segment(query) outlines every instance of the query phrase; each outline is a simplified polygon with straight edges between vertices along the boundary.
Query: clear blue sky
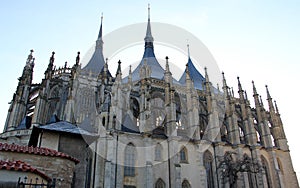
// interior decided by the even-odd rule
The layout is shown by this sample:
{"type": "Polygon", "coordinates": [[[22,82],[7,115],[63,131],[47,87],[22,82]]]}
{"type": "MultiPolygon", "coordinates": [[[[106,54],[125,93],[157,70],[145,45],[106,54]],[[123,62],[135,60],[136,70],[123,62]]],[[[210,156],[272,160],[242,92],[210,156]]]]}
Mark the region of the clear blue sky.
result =
{"type": "Polygon", "coordinates": [[[139,0],[123,1],[97,1],[92,0],[86,1],[65,0],[39,1],[33,0],[21,1],[14,0],[10,1],[1,1],[0,6],[0,57],[1,61],[0,80],[1,91],[0,104],[0,129],[3,129],[8,107],[7,103],[11,100],[17,85],[17,79],[21,74],[26,59],[30,49],[35,49],[36,65],[34,76],[34,82],[40,82],[52,51],[56,52],[56,65],[63,65],[65,61],[74,63],[77,51],[84,53],[94,44],[99,28],[100,14],[104,12],[104,35],[122,26],[146,21],[147,13],[147,4],[151,3],[151,20],[175,25],[184,28],[198,37],[209,49],[215,58],[221,70],[225,72],[228,84],[237,90],[236,76],[240,76],[244,88],[248,91],[248,95],[252,96],[251,80],[255,81],[259,93],[265,98],[265,84],[269,85],[272,97],[277,100],[289,142],[295,170],[300,174],[300,162],[295,159],[300,159],[300,152],[297,146],[300,128],[298,111],[300,104],[298,95],[300,91],[298,86],[300,65],[299,49],[300,39],[300,1],[280,0],[243,0],[169,1],[143,1],[139,0]]]}

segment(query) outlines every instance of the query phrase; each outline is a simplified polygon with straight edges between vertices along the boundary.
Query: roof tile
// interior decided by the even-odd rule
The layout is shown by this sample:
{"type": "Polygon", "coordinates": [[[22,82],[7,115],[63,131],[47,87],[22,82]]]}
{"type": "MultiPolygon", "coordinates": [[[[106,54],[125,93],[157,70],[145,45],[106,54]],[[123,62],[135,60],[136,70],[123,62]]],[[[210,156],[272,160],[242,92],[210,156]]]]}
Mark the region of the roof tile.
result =
{"type": "Polygon", "coordinates": [[[75,163],[76,164],[80,162],[79,160],[66,154],[52,149],[40,147],[24,146],[22,146],[14,144],[0,143],[0,151],[8,151],[12,152],[25,153],[39,155],[48,156],[52,156],[64,158],[74,161],[75,163]]]}

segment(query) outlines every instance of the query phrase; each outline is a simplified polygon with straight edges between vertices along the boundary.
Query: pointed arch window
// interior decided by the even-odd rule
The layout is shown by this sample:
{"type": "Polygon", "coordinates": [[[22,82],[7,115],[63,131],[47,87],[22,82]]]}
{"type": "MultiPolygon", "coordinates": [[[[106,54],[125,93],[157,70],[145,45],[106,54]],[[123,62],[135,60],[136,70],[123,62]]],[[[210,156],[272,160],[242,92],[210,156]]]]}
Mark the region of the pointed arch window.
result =
{"type": "Polygon", "coordinates": [[[191,188],[191,186],[189,182],[187,181],[189,180],[184,180],[182,183],[182,188],[191,188]]]}
{"type": "Polygon", "coordinates": [[[179,153],[180,161],[182,163],[187,163],[188,161],[188,153],[186,147],[182,147],[182,148],[179,153]]]}
{"type": "Polygon", "coordinates": [[[268,187],[266,188],[271,188],[272,186],[271,187],[271,182],[269,168],[267,160],[262,156],[261,157],[262,167],[264,171],[264,174],[263,174],[265,177],[267,181],[267,185],[268,187]]]}
{"type": "Polygon", "coordinates": [[[155,188],[165,188],[166,186],[164,181],[160,178],[156,181],[155,186],[155,188]]]}
{"type": "Polygon", "coordinates": [[[135,165],[136,155],[136,151],[135,146],[131,143],[130,143],[126,146],[124,155],[124,176],[128,176],[133,177],[135,176],[135,165]]]}
{"type": "Polygon", "coordinates": [[[205,166],[206,172],[207,182],[207,186],[208,188],[212,188],[214,187],[213,170],[213,158],[212,154],[208,151],[205,151],[203,158],[204,168],[205,166]]]}
{"type": "Polygon", "coordinates": [[[155,161],[161,161],[162,159],[162,148],[161,144],[158,143],[155,147],[155,161]]]}

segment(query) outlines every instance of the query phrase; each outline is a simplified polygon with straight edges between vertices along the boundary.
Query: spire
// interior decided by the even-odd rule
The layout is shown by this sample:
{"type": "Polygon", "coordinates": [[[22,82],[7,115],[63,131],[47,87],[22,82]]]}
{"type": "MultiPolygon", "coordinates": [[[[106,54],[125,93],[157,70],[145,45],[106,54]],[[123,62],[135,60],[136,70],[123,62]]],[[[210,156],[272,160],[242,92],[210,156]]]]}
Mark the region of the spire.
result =
{"type": "MultiPolygon", "coordinates": [[[[196,89],[203,90],[206,88],[204,88],[202,83],[205,83],[206,81],[202,74],[200,73],[194,65],[190,57],[189,43],[188,45],[187,43],[188,56],[188,60],[187,65],[189,73],[190,78],[193,82],[195,90],[196,89]]],[[[179,81],[181,84],[185,84],[186,82],[186,72],[184,72],[180,78],[179,81]]]]}
{"type": "Polygon", "coordinates": [[[254,82],[255,81],[252,81],[253,89],[253,95],[258,95],[257,92],[254,82]]]}
{"type": "Polygon", "coordinates": [[[101,19],[101,23],[99,32],[98,37],[96,43],[96,49],[101,49],[103,52],[103,47],[102,32],[102,28],[103,18],[103,14],[102,12],[101,19]]]}
{"type": "Polygon", "coordinates": [[[77,55],[76,60],[76,64],[74,65],[78,66],[80,61],[80,52],[78,52],[77,55]]]}
{"type": "Polygon", "coordinates": [[[277,113],[279,114],[279,111],[276,100],[274,100],[274,101],[276,112],[277,113]]]}
{"type": "Polygon", "coordinates": [[[102,30],[103,16],[103,12],[101,15],[101,23],[99,32],[98,36],[98,40],[102,39],[102,30]]]}
{"type": "Polygon", "coordinates": [[[119,59],[118,63],[118,67],[116,73],[116,78],[117,76],[122,74],[121,71],[121,61],[119,59]]]}
{"type": "Polygon", "coordinates": [[[30,65],[30,64],[33,59],[33,54],[34,50],[32,49],[31,48],[30,53],[28,56],[26,63],[26,65],[30,65]]]}
{"type": "Polygon", "coordinates": [[[262,101],[262,96],[260,94],[259,98],[260,96],[260,103],[262,108],[264,108],[263,99],[262,101]]]}
{"type": "Polygon", "coordinates": [[[170,72],[169,68],[169,64],[168,59],[169,59],[167,55],[165,59],[166,59],[166,65],[165,72],[170,72]]]}
{"type": "Polygon", "coordinates": [[[209,77],[207,71],[207,67],[204,67],[205,72],[205,76],[206,82],[209,82],[209,77]]]}
{"type": "Polygon", "coordinates": [[[250,106],[250,103],[248,99],[247,92],[245,90],[245,100],[247,105],[250,106]]]}
{"type": "Polygon", "coordinates": [[[267,99],[272,99],[269,92],[268,87],[269,86],[265,85],[267,94],[267,99]]]}
{"type": "Polygon", "coordinates": [[[189,44],[187,44],[188,54],[188,58],[190,58],[190,51],[189,44]]]}
{"type": "Polygon", "coordinates": [[[96,41],[95,51],[94,52],[91,58],[85,67],[83,67],[83,70],[88,73],[92,73],[93,76],[97,76],[102,70],[105,63],[104,57],[103,54],[103,43],[102,34],[102,30],[103,14],[101,17],[101,23],[99,32],[98,37],[96,41]]]}
{"type": "Polygon", "coordinates": [[[53,50],[52,55],[50,58],[48,66],[44,74],[45,74],[45,77],[46,79],[51,78],[52,74],[53,66],[55,58],[54,57],[55,53],[53,50]]]}
{"type": "Polygon", "coordinates": [[[243,90],[239,79],[239,75],[237,78],[238,82],[238,90],[239,88],[238,92],[243,92],[243,90]]]}
{"type": "Polygon", "coordinates": [[[246,100],[245,102],[244,91],[244,89],[243,91],[242,86],[240,82],[239,76],[237,77],[238,83],[238,89],[239,97],[243,104],[244,102],[248,103],[247,102],[246,100]]]}
{"type": "Polygon", "coordinates": [[[150,43],[152,43],[152,47],[153,47],[153,40],[154,40],[152,36],[151,30],[150,17],[150,4],[148,4],[148,21],[147,26],[146,35],[144,39],[145,40],[145,44],[146,46],[148,42],[149,44],[147,45],[151,45],[150,43]]]}
{"type": "Polygon", "coordinates": [[[211,90],[211,84],[209,80],[209,77],[207,71],[207,67],[204,68],[205,72],[205,78],[206,92],[207,90],[210,94],[211,90]]]}
{"type": "Polygon", "coordinates": [[[266,86],[267,98],[268,103],[269,107],[269,111],[271,112],[274,112],[275,114],[275,111],[272,99],[268,89],[268,87],[266,84],[265,88],[266,86]]]}
{"type": "Polygon", "coordinates": [[[223,71],[222,73],[223,81],[223,90],[225,94],[225,97],[229,97],[228,88],[226,81],[225,75],[223,71]]]}
{"type": "Polygon", "coordinates": [[[162,67],[157,60],[155,56],[153,43],[154,39],[153,39],[151,31],[150,16],[150,5],[148,5],[148,22],[146,31],[146,35],[144,39],[145,43],[144,53],[142,59],[137,67],[133,70],[132,75],[132,81],[137,81],[141,79],[143,77],[145,77],[146,76],[142,74],[141,76],[140,72],[142,71],[140,70],[145,68],[145,67],[144,63],[146,58],[148,70],[147,73],[149,73],[149,77],[158,79],[162,80],[163,79],[165,70],[162,67]]]}
{"type": "Polygon", "coordinates": [[[128,83],[132,83],[132,66],[130,64],[129,69],[128,82],[128,83]]]}

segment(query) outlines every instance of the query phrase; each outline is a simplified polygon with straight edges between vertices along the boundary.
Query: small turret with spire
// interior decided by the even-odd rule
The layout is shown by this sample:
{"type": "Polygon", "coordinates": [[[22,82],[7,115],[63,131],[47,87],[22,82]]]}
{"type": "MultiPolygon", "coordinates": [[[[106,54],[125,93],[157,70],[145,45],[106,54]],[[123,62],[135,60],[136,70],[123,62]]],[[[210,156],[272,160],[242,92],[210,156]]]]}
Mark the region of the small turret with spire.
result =
{"type": "Polygon", "coordinates": [[[31,89],[33,74],[34,62],[35,58],[33,56],[33,50],[30,50],[30,54],[29,54],[24,67],[22,74],[22,76],[18,79],[19,81],[16,91],[11,102],[11,105],[8,111],[7,119],[5,125],[4,131],[11,130],[16,127],[21,123],[22,119],[26,117],[27,111],[27,106],[29,99],[30,87],[31,89]]]}

